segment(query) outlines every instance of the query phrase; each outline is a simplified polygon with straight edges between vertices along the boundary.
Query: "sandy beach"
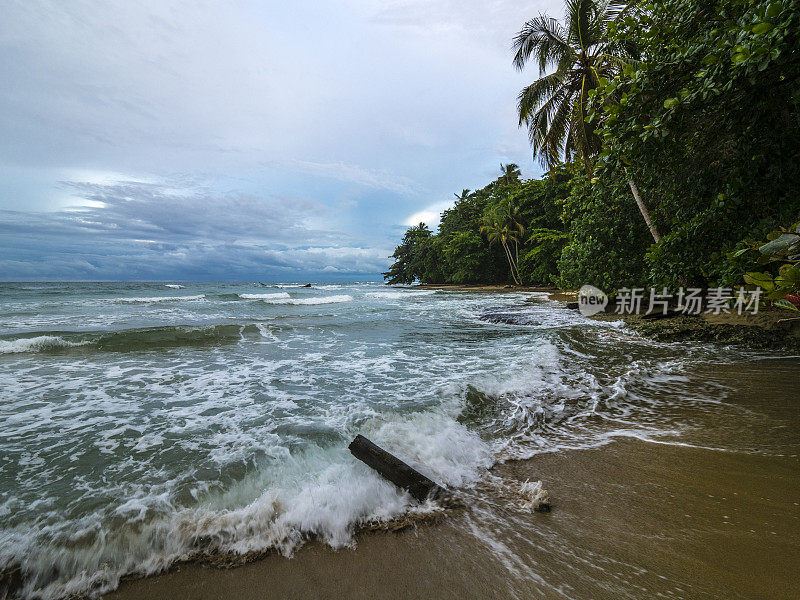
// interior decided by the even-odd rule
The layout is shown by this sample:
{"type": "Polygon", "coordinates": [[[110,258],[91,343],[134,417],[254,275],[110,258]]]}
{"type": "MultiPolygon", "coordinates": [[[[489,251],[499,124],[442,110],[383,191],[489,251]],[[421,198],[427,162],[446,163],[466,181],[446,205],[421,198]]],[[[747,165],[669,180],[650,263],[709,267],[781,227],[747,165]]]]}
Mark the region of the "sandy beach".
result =
{"type": "Polygon", "coordinates": [[[485,483],[466,494],[468,508],[453,512],[438,524],[424,524],[395,533],[370,533],[357,536],[355,547],[336,551],[313,542],[289,558],[276,555],[229,571],[187,563],[164,575],[124,583],[108,600],[254,598],[655,598],[790,598],[796,591],[796,566],[800,560],[800,498],[798,417],[792,388],[798,360],[790,358],[708,368],[702,375],[709,381],[736,385],[736,391],[726,398],[728,409],[709,413],[686,407],[698,426],[680,439],[649,441],[622,436],[612,437],[601,447],[540,454],[528,460],[511,461],[493,468],[485,483]],[[549,514],[522,509],[512,492],[528,479],[543,481],[554,506],[549,514]]]}
{"type": "Polygon", "coordinates": [[[277,2],[93,1],[11,0],[0,9],[0,353],[0,600],[768,600],[800,599],[800,97],[800,0],[707,3],[686,0],[502,2],[277,2]]]}

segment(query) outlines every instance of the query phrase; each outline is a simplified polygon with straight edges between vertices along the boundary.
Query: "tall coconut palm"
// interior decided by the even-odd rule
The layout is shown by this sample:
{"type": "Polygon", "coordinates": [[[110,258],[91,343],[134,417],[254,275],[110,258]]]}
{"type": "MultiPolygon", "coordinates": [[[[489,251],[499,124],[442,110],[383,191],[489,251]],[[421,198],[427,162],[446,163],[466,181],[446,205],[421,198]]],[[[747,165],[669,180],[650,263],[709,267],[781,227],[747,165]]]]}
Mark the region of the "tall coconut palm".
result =
{"type": "Polygon", "coordinates": [[[456,200],[462,202],[464,201],[468,198],[471,191],[471,190],[467,189],[463,189],[461,193],[461,194],[454,193],[454,196],[458,199],[456,200]]]}
{"type": "Polygon", "coordinates": [[[525,233],[525,227],[522,223],[522,218],[520,205],[512,198],[507,201],[505,212],[505,218],[511,229],[516,232],[516,236],[513,241],[515,249],[515,260],[518,265],[519,261],[519,244],[522,237],[525,233]]]}
{"type": "MultiPolygon", "coordinates": [[[[567,14],[564,22],[542,15],[528,21],[514,39],[514,64],[520,71],[533,59],[539,68],[540,78],[522,90],[518,97],[519,126],[527,126],[534,153],[545,167],[551,168],[564,159],[569,160],[574,156],[582,161],[587,174],[592,174],[594,157],[601,147],[601,141],[592,123],[586,123],[589,90],[597,87],[601,78],[610,78],[617,74],[635,54],[635,49],[616,42],[608,36],[608,25],[624,11],[627,4],[624,0],[566,0],[567,14]]],[[[655,242],[659,242],[660,236],[650,217],[648,210],[633,179],[628,182],[637,204],[655,242]]]]}
{"type": "Polygon", "coordinates": [[[554,166],[564,158],[569,161],[574,155],[582,161],[588,174],[592,172],[592,156],[600,150],[600,141],[592,125],[585,122],[589,91],[597,87],[600,79],[615,76],[630,57],[630,49],[609,40],[608,25],[621,13],[621,4],[609,0],[566,0],[567,14],[564,22],[542,15],[528,21],[513,40],[514,64],[521,71],[533,60],[539,68],[540,78],[522,90],[518,97],[519,125],[527,126],[534,153],[546,168],[554,166]]]}
{"type": "Polygon", "coordinates": [[[512,253],[509,247],[509,243],[519,242],[520,231],[510,223],[504,216],[497,213],[492,213],[484,217],[484,223],[479,230],[486,236],[491,245],[499,241],[504,250],[509,266],[513,281],[518,285],[521,283],[517,266],[512,253]]]}
{"type": "Polygon", "coordinates": [[[518,182],[521,175],[521,172],[518,165],[513,163],[504,164],[500,163],[501,175],[500,179],[502,179],[508,185],[518,182]]]}

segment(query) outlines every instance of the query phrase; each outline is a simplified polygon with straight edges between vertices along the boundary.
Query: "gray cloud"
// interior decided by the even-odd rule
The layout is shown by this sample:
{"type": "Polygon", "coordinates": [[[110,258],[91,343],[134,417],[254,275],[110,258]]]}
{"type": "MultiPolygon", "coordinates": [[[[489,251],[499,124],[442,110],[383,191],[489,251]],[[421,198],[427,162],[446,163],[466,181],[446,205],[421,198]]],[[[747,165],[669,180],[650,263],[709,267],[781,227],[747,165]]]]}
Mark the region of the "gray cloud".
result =
{"type": "Polygon", "coordinates": [[[330,209],[314,200],[287,197],[213,196],[203,189],[178,189],[160,184],[122,181],[108,184],[65,182],[64,186],[79,198],[92,204],[44,213],[0,212],[0,279],[12,280],[21,278],[134,279],[182,278],[206,280],[240,278],[248,279],[289,278],[311,273],[374,274],[385,268],[387,251],[355,246],[347,233],[316,227],[329,218],[330,209]]]}
{"type": "Polygon", "coordinates": [[[331,274],[382,270],[401,224],[417,212],[450,200],[454,191],[483,186],[502,162],[518,162],[526,174],[535,174],[525,133],[517,129],[514,108],[516,93],[534,74],[517,74],[510,65],[510,38],[524,20],[544,9],[560,14],[561,2],[374,0],[267,2],[252,0],[71,0],[7,0],[0,25],[0,201],[0,278],[153,276],[175,277],[183,267],[192,278],[204,272],[249,274],[263,268],[320,270],[331,274]]]}

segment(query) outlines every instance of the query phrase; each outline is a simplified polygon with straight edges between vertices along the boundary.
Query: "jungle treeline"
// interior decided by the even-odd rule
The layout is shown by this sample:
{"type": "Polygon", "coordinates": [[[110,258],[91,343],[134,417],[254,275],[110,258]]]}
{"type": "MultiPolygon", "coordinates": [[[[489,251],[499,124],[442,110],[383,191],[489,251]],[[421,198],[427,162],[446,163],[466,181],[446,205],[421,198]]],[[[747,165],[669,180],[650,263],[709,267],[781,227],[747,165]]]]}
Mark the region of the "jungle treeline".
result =
{"type": "Polygon", "coordinates": [[[561,20],[542,14],[527,21],[514,39],[513,65],[520,70],[536,69],[538,77],[518,96],[519,125],[529,131],[533,155],[546,169],[541,179],[523,180],[517,165],[502,165],[498,178],[477,191],[462,190],[452,208],[443,212],[436,233],[422,224],[409,228],[392,257],[395,261],[384,276],[388,283],[479,283],[545,285],[573,288],[589,283],[610,291],[625,286],[731,286],[741,284],[744,272],[785,266],[759,266],[758,242],[780,227],[800,220],[800,0],[734,1],[658,0],[626,4],[591,0],[571,0],[561,20]]]}

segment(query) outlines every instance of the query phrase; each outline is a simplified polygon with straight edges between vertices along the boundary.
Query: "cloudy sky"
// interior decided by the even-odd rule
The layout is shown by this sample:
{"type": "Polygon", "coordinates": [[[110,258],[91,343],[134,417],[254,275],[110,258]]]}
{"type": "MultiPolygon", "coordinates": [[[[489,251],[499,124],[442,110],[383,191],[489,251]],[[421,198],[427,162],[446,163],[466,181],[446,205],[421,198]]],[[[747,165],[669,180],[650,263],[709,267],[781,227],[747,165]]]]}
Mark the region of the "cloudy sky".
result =
{"type": "Polygon", "coordinates": [[[526,177],[541,173],[530,155],[526,134],[516,126],[515,97],[520,88],[538,75],[532,70],[520,75],[511,66],[510,40],[525,20],[541,12],[561,17],[561,1],[451,0],[279,0],[4,0],[0,6],[0,266],[0,279],[178,279],[223,280],[376,279],[388,265],[388,258],[407,225],[423,220],[431,224],[462,188],[480,188],[497,175],[500,162],[517,162],[526,177]]]}

